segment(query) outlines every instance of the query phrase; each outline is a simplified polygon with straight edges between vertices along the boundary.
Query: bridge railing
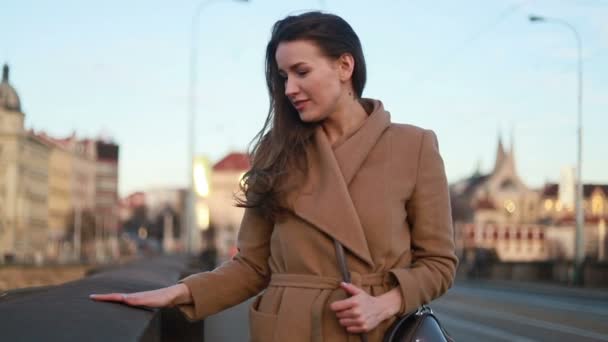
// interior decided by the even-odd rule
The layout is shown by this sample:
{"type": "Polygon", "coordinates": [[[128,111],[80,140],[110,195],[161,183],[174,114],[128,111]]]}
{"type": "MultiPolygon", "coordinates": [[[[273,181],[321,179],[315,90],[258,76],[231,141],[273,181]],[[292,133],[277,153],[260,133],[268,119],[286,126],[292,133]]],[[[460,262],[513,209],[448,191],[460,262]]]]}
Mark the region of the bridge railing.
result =
{"type": "Polygon", "coordinates": [[[196,268],[187,256],[161,256],[135,261],[123,266],[109,267],[95,270],[85,278],[61,285],[11,290],[0,295],[0,340],[7,341],[185,341],[193,340],[204,341],[204,325],[203,321],[193,323],[189,322],[174,308],[161,309],[137,308],[115,303],[93,301],[88,296],[93,293],[130,292],[150,290],[174,284],[181,278],[201,270],[196,268]]]}

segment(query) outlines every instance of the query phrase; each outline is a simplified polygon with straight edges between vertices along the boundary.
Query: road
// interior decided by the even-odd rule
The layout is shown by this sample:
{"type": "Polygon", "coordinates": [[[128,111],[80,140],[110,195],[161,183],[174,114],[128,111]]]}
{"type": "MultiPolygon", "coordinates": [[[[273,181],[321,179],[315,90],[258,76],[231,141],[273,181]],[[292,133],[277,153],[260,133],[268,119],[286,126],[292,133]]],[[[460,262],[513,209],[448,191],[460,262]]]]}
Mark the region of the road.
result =
{"type": "Polygon", "coordinates": [[[458,284],[443,297],[434,302],[432,306],[439,318],[457,341],[608,341],[608,291],[586,290],[563,288],[552,286],[533,285],[525,286],[519,285],[515,287],[506,284],[465,282],[458,284]]]}
{"type": "MultiPolygon", "coordinates": [[[[457,284],[446,295],[432,303],[432,307],[436,314],[456,341],[580,341],[608,341],[608,291],[603,290],[574,289],[558,286],[515,283],[477,282],[457,282],[457,284]]],[[[247,306],[249,301],[236,307],[209,318],[205,322],[205,341],[247,341],[247,306]]]]}

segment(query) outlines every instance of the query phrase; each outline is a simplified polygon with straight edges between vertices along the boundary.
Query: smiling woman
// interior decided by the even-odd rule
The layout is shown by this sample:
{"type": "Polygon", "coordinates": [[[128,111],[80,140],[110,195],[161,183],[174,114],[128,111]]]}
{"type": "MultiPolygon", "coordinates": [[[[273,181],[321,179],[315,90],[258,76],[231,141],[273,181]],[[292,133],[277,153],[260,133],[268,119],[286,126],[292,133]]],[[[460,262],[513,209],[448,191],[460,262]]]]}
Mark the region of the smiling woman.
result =
{"type": "Polygon", "coordinates": [[[264,126],[257,135],[257,141],[252,151],[254,157],[252,170],[245,175],[244,182],[247,186],[246,201],[240,204],[247,207],[260,207],[265,216],[272,219],[281,212],[280,198],[290,191],[285,180],[285,169],[296,168],[303,170],[307,168],[304,150],[311,140],[315,129],[321,122],[325,121],[331,143],[337,144],[339,138],[347,138],[346,129],[351,134],[368,117],[360,101],[367,77],[365,61],[360,40],[350,25],[339,16],[311,12],[281,20],[274,25],[271,39],[266,48],[266,80],[270,95],[270,110],[264,126]],[[348,126],[333,125],[334,121],[344,121],[348,126]],[[283,184],[283,188],[279,187],[274,184],[283,184]]]}
{"type": "Polygon", "coordinates": [[[447,182],[435,133],[410,125],[392,123],[381,101],[362,97],[367,74],[360,41],[349,24],[337,15],[311,12],[279,20],[274,26],[266,51],[266,78],[270,99],[270,108],[265,123],[253,142],[251,168],[243,177],[238,205],[246,208],[238,235],[238,254],[213,271],[193,275],[168,288],[126,295],[118,294],[97,295],[93,299],[118,301],[132,305],[163,306],[176,305],[190,320],[199,320],[232,306],[260,293],[250,308],[250,335],[252,341],[349,341],[361,334],[362,341],[380,341],[397,318],[442,295],[452,284],[457,262],[455,254],[447,182]],[[337,256],[347,266],[349,271],[341,272],[337,256]]]}
{"type": "Polygon", "coordinates": [[[279,45],[276,52],[276,60],[279,67],[279,74],[284,79],[285,89],[284,93],[298,112],[303,122],[317,122],[327,118],[328,114],[333,112],[339,97],[342,80],[350,78],[354,64],[353,56],[345,54],[336,60],[327,59],[314,42],[305,40],[284,42],[279,45]]]}

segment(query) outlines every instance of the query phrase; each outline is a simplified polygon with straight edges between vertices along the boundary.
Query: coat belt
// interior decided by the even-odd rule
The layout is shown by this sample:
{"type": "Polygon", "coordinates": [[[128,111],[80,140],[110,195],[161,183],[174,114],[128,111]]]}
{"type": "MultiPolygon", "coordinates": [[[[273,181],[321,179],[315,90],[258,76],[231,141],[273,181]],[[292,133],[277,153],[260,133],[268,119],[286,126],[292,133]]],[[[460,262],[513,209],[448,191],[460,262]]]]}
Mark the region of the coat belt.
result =
{"type": "MultiPolygon", "coordinates": [[[[271,276],[269,287],[287,287],[313,289],[319,289],[322,291],[313,302],[311,312],[311,332],[312,342],[323,342],[322,319],[323,310],[331,294],[340,289],[341,278],[335,277],[319,276],[315,275],[297,274],[276,273],[271,276]]],[[[397,285],[389,272],[362,274],[350,271],[351,283],[360,288],[368,286],[397,285]]]]}

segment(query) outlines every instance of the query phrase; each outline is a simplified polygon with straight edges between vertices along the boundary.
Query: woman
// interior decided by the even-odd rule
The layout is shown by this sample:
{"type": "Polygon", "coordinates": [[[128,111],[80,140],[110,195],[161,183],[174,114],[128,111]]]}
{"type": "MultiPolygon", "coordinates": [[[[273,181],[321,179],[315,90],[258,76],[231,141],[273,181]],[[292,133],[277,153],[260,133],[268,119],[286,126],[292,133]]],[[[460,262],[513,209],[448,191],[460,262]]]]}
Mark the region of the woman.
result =
{"type": "Polygon", "coordinates": [[[246,207],[238,238],[239,254],[213,271],[192,275],[167,288],[137,293],[96,295],[94,299],[157,307],[176,305],[191,320],[198,320],[232,306],[260,293],[250,308],[250,337],[254,341],[344,341],[358,338],[356,334],[367,333],[369,341],[379,341],[396,317],[409,312],[443,294],[452,284],[456,266],[448,191],[443,164],[434,133],[411,125],[393,124],[380,101],[361,98],[367,75],[360,40],[347,22],[335,15],[312,12],[285,18],[274,25],[266,56],[266,76],[270,97],[270,112],[252,150],[252,168],[244,177],[242,206],[246,207]],[[344,246],[352,280],[350,284],[342,283],[335,250],[334,238],[344,246]]]}

